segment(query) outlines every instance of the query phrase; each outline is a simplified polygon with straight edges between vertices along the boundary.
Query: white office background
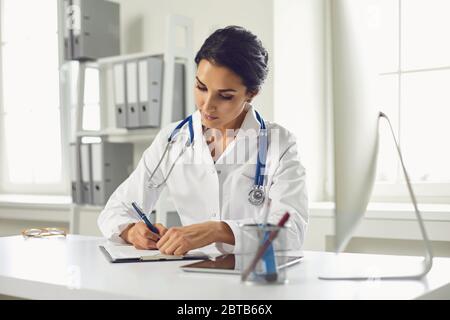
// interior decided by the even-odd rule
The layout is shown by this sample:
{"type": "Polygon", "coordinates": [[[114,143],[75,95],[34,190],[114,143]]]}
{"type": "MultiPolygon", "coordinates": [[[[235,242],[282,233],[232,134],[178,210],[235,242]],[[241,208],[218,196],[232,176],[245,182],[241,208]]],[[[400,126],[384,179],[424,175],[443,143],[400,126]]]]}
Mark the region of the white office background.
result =
{"type": "MultiPolygon", "coordinates": [[[[400,141],[406,162],[421,202],[450,203],[450,151],[448,147],[450,108],[450,44],[448,40],[450,1],[446,0],[266,0],[228,1],[225,7],[223,1],[200,0],[187,2],[182,0],[153,1],[145,0],[114,0],[121,3],[121,49],[124,54],[137,52],[163,50],[164,44],[161,29],[168,13],[186,15],[194,20],[194,48],[198,49],[208,34],[216,28],[230,24],[243,25],[258,35],[270,53],[270,73],[262,92],[255,101],[256,107],[264,114],[266,119],[278,122],[294,132],[298,138],[300,154],[308,173],[307,179],[311,203],[333,200],[332,94],[331,80],[333,60],[331,52],[334,31],[330,29],[331,13],[334,5],[346,11],[355,28],[360,24],[369,23],[373,29],[374,41],[380,41],[380,50],[374,52],[373,61],[379,65],[378,92],[380,108],[390,116],[400,141]]],[[[65,80],[64,75],[77,73],[77,63],[66,64],[59,74],[56,0],[0,0],[1,37],[0,64],[1,79],[0,96],[0,194],[69,194],[69,175],[67,163],[67,120],[65,112],[61,113],[61,100],[58,82],[65,80]]],[[[391,138],[385,125],[382,129],[377,179],[373,201],[408,202],[407,192],[391,138]]],[[[98,73],[94,68],[86,71],[84,130],[99,129],[98,73]]],[[[75,105],[74,96],[69,96],[71,108],[75,105]]],[[[75,83],[69,83],[70,91],[75,92],[75,83]]]]}
{"type": "MultiPolygon", "coordinates": [[[[450,92],[447,88],[450,78],[450,44],[443,39],[448,39],[450,2],[446,0],[376,0],[354,1],[337,1],[331,5],[346,7],[349,18],[355,15],[361,18],[353,21],[356,29],[359,23],[369,23],[377,33],[380,50],[374,53],[373,62],[379,64],[379,86],[380,108],[391,118],[402,148],[410,175],[420,193],[445,199],[450,188],[450,150],[446,146],[450,131],[447,121],[450,117],[450,92]]],[[[2,0],[1,56],[2,74],[2,158],[1,191],[5,193],[41,193],[44,189],[58,193],[62,189],[66,191],[67,174],[63,173],[58,65],[57,8],[56,1],[2,0]]],[[[283,122],[299,136],[299,142],[305,146],[303,155],[310,173],[311,191],[315,200],[332,199],[329,177],[332,173],[329,163],[332,158],[328,145],[333,141],[327,134],[326,118],[332,114],[327,112],[327,79],[330,69],[326,62],[328,48],[325,42],[327,30],[321,16],[313,15],[312,11],[323,10],[323,19],[327,19],[325,2],[318,1],[306,9],[304,1],[274,1],[275,71],[279,80],[274,85],[275,98],[273,112],[278,121],[283,122]],[[286,119],[307,119],[308,133],[286,119]],[[292,68],[292,59],[285,59],[288,50],[295,56],[300,69],[292,68]],[[309,37],[310,48],[305,48],[302,36],[309,37]],[[278,19],[286,15],[298,15],[299,19],[278,19]],[[298,42],[292,30],[298,30],[298,42]],[[317,28],[310,28],[315,23],[317,28]]],[[[405,191],[402,174],[391,137],[386,125],[382,124],[376,195],[385,200],[392,196],[394,201],[405,191]]],[[[99,129],[98,73],[94,68],[86,71],[86,104],[83,128],[87,130],[99,129]]],[[[73,75],[78,67],[73,64],[73,75]]]]}

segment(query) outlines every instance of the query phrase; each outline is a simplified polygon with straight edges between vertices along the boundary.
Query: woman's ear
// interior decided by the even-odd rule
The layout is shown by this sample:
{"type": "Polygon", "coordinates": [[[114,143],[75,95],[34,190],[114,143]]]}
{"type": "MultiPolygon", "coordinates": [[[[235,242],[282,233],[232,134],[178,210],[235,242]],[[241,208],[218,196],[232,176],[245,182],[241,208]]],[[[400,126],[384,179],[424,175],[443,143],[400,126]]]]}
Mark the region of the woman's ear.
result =
{"type": "Polygon", "coordinates": [[[259,90],[254,90],[256,91],[250,91],[247,93],[247,97],[246,102],[249,102],[250,103],[255,96],[259,93],[259,90]]]}

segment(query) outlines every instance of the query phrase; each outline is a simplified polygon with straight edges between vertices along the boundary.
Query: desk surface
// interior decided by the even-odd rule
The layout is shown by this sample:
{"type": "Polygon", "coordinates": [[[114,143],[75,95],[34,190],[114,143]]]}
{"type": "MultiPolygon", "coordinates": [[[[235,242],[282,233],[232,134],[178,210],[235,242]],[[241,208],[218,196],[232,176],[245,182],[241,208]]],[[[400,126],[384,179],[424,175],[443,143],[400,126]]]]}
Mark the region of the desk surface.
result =
{"type": "Polygon", "coordinates": [[[430,296],[450,299],[450,258],[435,258],[434,265],[430,273],[422,280],[384,281],[328,281],[318,279],[318,275],[337,263],[342,267],[352,268],[363,263],[376,280],[377,272],[389,265],[404,271],[411,266],[418,265],[423,258],[416,257],[358,254],[347,253],[336,255],[332,253],[304,251],[304,261],[290,268],[287,275],[289,280],[287,284],[270,286],[241,284],[239,275],[230,275],[190,273],[184,272],[178,267],[189,262],[183,261],[112,264],[107,261],[98,246],[107,242],[104,238],[70,235],[66,238],[40,239],[25,239],[21,236],[6,237],[0,238],[0,294],[33,299],[212,299],[216,300],[265,299],[412,299],[430,296]]]}

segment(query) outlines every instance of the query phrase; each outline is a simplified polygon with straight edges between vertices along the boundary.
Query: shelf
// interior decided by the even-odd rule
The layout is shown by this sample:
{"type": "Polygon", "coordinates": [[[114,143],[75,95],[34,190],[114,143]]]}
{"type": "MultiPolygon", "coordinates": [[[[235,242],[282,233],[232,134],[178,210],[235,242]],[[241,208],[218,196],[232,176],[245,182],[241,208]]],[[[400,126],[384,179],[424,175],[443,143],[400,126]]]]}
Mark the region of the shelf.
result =
{"type": "MultiPolygon", "coordinates": [[[[127,54],[102,58],[95,61],[90,61],[85,63],[87,68],[97,68],[111,65],[116,63],[121,62],[149,57],[164,57],[164,54],[160,52],[148,52],[142,53],[127,54]]],[[[175,62],[184,62],[186,58],[182,57],[174,56],[175,62]]]]}
{"type": "Polygon", "coordinates": [[[93,211],[101,211],[104,209],[105,205],[100,205],[86,204],[82,204],[72,203],[71,205],[75,207],[79,210],[82,211],[82,210],[93,211]]]}
{"type": "Polygon", "coordinates": [[[139,52],[141,53],[126,54],[124,55],[112,56],[98,59],[98,60],[86,63],[86,67],[98,67],[100,66],[113,64],[119,62],[123,62],[129,60],[138,59],[147,57],[152,56],[163,56],[163,52],[139,52]]]}
{"type": "Polygon", "coordinates": [[[151,142],[155,138],[157,134],[160,130],[160,128],[146,128],[134,129],[116,128],[107,129],[98,131],[81,131],[77,132],[77,137],[101,137],[105,139],[110,142],[151,142]]]}
{"type": "Polygon", "coordinates": [[[76,133],[77,137],[83,137],[87,136],[92,137],[99,137],[107,135],[104,131],[80,131],[76,133]]]}

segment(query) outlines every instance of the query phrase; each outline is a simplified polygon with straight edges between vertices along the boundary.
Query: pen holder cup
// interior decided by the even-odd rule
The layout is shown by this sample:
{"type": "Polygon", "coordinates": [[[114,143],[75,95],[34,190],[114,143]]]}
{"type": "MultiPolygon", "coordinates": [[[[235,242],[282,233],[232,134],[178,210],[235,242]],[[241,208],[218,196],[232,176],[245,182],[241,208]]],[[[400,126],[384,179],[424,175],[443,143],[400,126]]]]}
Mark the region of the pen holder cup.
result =
{"type": "Polygon", "coordinates": [[[259,224],[245,224],[240,226],[241,237],[242,241],[242,250],[239,254],[240,261],[241,279],[244,282],[250,284],[278,284],[287,282],[286,268],[279,268],[287,264],[288,255],[287,257],[286,243],[287,231],[285,227],[280,227],[269,224],[265,225],[259,224]],[[270,238],[274,238],[263,252],[262,249],[270,238]]]}

